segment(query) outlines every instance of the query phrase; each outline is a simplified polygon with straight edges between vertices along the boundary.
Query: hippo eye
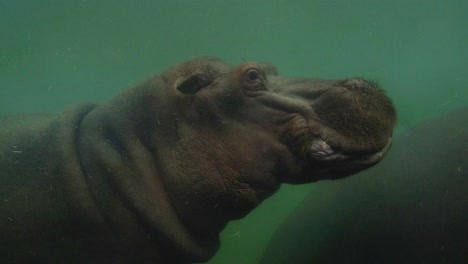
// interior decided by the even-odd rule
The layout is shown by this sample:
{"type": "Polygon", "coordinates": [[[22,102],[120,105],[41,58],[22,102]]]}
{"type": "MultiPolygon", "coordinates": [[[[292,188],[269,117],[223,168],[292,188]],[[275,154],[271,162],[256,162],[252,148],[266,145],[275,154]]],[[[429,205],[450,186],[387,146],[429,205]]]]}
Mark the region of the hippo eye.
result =
{"type": "Polygon", "coordinates": [[[244,72],[243,83],[245,89],[252,91],[256,91],[265,90],[265,81],[266,79],[263,72],[256,68],[250,68],[244,72]]]}
{"type": "Polygon", "coordinates": [[[247,77],[250,82],[255,82],[260,81],[260,73],[255,69],[251,69],[247,71],[247,77]]]}

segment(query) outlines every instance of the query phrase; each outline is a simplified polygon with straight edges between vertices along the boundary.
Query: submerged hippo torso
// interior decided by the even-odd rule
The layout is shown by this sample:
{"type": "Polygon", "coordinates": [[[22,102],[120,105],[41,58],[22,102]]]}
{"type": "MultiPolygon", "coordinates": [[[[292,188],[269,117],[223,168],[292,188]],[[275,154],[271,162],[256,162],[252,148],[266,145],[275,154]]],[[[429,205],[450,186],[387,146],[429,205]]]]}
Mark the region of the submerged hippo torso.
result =
{"type": "Polygon", "coordinates": [[[391,102],[376,85],[359,78],[340,80],[298,79],[277,76],[275,67],[269,64],[245,63],[235,68],[215,58],[198,58],[178,65],[137,85],[102,105],[83,104],[71,108],[60,115],[33,115],[0,119],[0,202],[0,257],[3,263],[46,263],[55,262],[78,263],[188,263],[208,260],[219,248],[219,233],[229,220],[241,218],[279,188],[281,183],[305,183],[348,176],[371,166],[380,161],[390,145],[395,116],[391,102]]]}

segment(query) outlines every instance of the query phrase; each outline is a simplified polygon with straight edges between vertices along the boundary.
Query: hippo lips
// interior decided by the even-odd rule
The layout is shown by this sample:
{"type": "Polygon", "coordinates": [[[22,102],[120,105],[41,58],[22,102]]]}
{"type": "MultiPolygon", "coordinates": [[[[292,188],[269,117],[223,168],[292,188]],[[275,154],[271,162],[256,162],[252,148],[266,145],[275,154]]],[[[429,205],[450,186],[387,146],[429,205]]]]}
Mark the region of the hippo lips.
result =
{"type": "Polygon", "coordinates": [[[327,179],[339,179],[356,173],[372,166],[379,162],[390,148],[392,141],[390,137],[386,145],[380,150],[376,152],[354,152],[356,153],[350,152],[340,151],[338,147],[334,148],[329,144],[319,137],[311,141],[307,146],[308,152],[304,154],[307,161],[307,166],[306,173],[301,176],[289,178],[286,182],[296,184],[311,182],[327,179]]]}
{"type": "Polygon", "coordinates": [[[304,168],[304,172],[297,174],[293,173],[279,180],[284,183],[295,184],[300,184],[314,182],[321,180],[331,180],[343,178],[356,173],[372,166],[379,162],[390,148],[392,141],[390,137],[387,143],[383,148],[376,152],[348,152],[340,150],[338,146],[334,147],[319,137],[311,138],[309,135],[307,143],[304,143],[298,154],[303,162],[304,168]]]}
{"type": "Polygon", "coordinates": [[[297,115],[291,122],[291,126],[286,134],[285,140],[289,142],[289,146],[294,150],[301,159],[305,159],[309,162],[317,163],[336,162],[339,167],[346,164],[362,164],[363,166],[375,164],[382,159],[391,146],[391,136],[382,148],[365,151],[364,146],[356,147],[354,152],[348,146],[346,150],[340,146],[340,139],[335,137],[331,138],[330,133],[321,133],[320,131],[331,130],[325,127],[321,122],[311,121],[307,122],[305,118],[301,115],[297,115]]]}
{"type": "Polygon", "coordinates": [[[371,165],[376,163],[382,159],[387,151],[389,150],[391,145],[392,140],[390,137],[388,141],[383,149],[378,152],[370,154],[364,155],[353,155],[339,152],[334,150],[328,143],[321,139],[316,139],[311,142],[308,148],[308,157],[315,160],[322,161],[347,161],[351,163],[357,163],[365,165],[371,165]]]}
{"type": "Polygon", "coordinates": [[[301,160],[304,167],[304,173],[292,174],[281,180],[286,183],[298,184],[316,181],[326,179],[339,179],[358,172],[371,166],[377,163],[381,160],[391,147],[392,141],[391,136],[387,141],[383,147],[374,147],[361,145],[356,138],[354,147],[341,145],[342,141],[350,142],[354,139],[343,140],[345,135],[340,134],[325,126],[321,122],[311,121],[307,122],[303,115],[297,115],[292,121],[288,131],[283,139],[286,141],[293,153],[301,160]]]}

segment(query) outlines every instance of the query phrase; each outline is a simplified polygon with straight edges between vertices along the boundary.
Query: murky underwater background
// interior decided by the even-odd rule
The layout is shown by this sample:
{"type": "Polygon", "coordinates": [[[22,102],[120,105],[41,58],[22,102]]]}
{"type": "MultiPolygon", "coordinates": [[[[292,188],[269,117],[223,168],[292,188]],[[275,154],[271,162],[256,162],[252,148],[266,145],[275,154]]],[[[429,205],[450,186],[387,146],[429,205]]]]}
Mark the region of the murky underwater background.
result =
{"type": "MultiPolygon", "coordinates": [[[[398,111],[398,131],[445,112],[468,104],[468,1],[401,0],[281,1],[188,1],[120,0],[116,1],[0,0],[0,114],[31,112],[57,112],[74,103],[86,101],[103,102],[124,89],[178,62],[200,55],[213,55],[235,64],[248,60],[269,61],[277,65],[281,74],[324,78],[363,77],[378,81],[393,100],[398,111]]],[[[221,251],[208,263],[255,263],[279,224],[309,192],[314,190],[314,184],[300,186],[286,186],[242,220],[234,221],[223,231],[221,251]]]]}

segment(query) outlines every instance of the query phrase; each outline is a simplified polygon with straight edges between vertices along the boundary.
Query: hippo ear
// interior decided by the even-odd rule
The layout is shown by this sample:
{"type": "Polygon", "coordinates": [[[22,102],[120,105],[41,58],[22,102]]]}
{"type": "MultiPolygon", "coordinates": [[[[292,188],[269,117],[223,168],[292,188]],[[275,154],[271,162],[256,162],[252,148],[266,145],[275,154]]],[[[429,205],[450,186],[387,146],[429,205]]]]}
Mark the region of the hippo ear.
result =
{"type": "Polygon", "coordinates": [[[194,73],[194,74],[190,76],[177,85],[177,88],[181,93],[186,94],[194,95],[195,94],[201,89],[211,84],[212,80],[210,77],[202,73],[194,73]]]}

